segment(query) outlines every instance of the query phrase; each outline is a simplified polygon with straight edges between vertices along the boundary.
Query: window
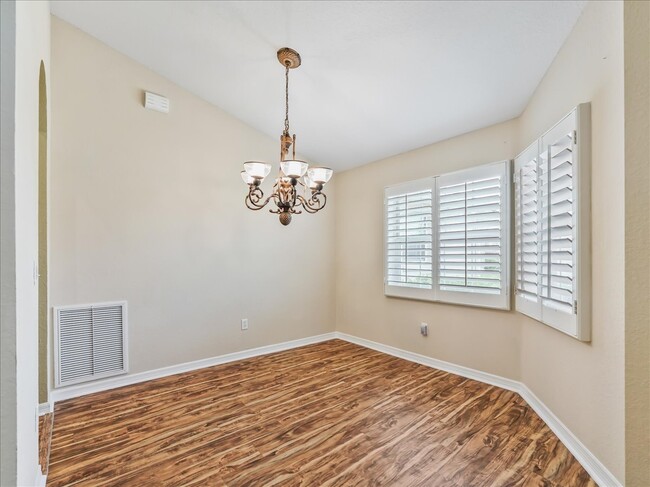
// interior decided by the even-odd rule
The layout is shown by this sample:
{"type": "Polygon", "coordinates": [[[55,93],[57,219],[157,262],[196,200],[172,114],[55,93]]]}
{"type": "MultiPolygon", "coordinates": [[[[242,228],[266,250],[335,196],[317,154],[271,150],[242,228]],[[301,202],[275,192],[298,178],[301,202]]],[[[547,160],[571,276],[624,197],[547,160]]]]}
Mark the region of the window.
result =
{"type": "Polygon", "coordinates": [[[385,190],[385,295],[392,296],[437,301],[476,306],[509,309],[508,214],[509,192],[507,188],[509,165],[508,160],[465,170],[390,187],[385,190]]]}
{"type": "Polygon", "coordinates": [[[515,187],[515,238],[516,310],[581,340],[590,340],[590,226],[589,121],[589,104],[583,104],[576,108],[515,159],[514,179],[515,187]]]}

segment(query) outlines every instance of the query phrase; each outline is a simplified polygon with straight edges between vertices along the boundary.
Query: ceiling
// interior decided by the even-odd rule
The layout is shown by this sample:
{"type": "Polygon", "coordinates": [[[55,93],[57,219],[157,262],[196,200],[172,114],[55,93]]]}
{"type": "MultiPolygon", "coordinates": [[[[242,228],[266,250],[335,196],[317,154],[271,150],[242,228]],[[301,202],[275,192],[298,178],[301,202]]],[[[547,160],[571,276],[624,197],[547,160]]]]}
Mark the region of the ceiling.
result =
{"type": "Polygon", "coordinates": [[[281,2],[267,1],[218,2],[198,1],[56,1],[51,3],[52,13],[268,135],[278,139],[284,124],[284,73],[276,58],[276,49],[287,45],[301,52],[303,65],[290,73],[290,109],[291,131],[297,133],[298,149],[309,160],[341,171],[519,116],[585,6],[585,1],[399,1],[392,2],[358,1],[281,2]]]}

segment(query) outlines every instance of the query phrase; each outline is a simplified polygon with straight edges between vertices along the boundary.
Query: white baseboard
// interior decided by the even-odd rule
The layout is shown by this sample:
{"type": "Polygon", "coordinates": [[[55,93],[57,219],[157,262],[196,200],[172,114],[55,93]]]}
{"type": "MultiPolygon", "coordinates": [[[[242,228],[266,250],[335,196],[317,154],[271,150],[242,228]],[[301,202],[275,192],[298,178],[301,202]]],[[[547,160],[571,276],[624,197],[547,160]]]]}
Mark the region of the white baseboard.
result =
{"type": "Polygon", "coordinates": [[[40,416],[53,412],[53,403],[51,402],[46,402],[48,403],[43,403],[39,404],[38,409],[38,415],[40,416]]]}
{"type": "Polygon", "coordinates": [[[333,332],[324,334],[228,354],[140,373],[114,377],[95,382],[51,390],[49,403],[39,406],[39,412],[47,407],[49,411],[55,402],[93,393],[221,364],[287,350],[336,338],[400,358],[492,385],[518,393],[551,429],[600,487],[622,487],[622,485],[604,465],[599,461],[528,387],[521,382],[429,357],[340,332],[333,332]]]}
{"type": "Polygon", "coordinates": [[[349,342],[393,356],[404,359],[461,376],[476,380],[485,383],[516,392],[519,392],[520,386],[520,382],[466,367],[433,358],[404,350],[344,333],[339,332],[335,332],[336,337],[349,342]]]}
{"type": "Polygon", "coordinates": [[[144,372],[118,376],[83,384],[54,389],[50,393],[50,404],[76,397],[112,389],[195,370],[277,352],[334,339],[336,334],[332,332],[323,334],[242,351],[161,368],[144,372]]]}
{"type": "Polygon", "coordinates": [[[337,338],[368,348],[397,357],[478,381],[513,391],[519,394],[549,427],[600,487],[622,487],[622,485],[616,478],[560,420],[553,413],[526,385],[521,382],[432,358],[340,332],[334,332],[337,338]]]}
{"type": "Polygon", "coordinates": [[[571,431],[525,384],[521,383],[519,394],[547,425],[560,440],[600,487],[622,487],[621,483],[571,431]]]}
{"type": "Polygon", "coordinates": [[[41,471],[41,466],[37,464],[37,471],[35,476],[33,485],[36,487],[46,487],[47,477],[47,475],[43,475],[41,471]]]}

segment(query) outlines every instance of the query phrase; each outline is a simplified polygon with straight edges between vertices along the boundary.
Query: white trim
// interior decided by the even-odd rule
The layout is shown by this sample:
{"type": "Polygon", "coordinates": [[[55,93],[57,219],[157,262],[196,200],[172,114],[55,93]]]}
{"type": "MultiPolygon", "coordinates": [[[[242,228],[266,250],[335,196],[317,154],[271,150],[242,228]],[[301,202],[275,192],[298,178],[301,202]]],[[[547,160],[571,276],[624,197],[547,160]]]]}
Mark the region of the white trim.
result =
{"type": "Polygon", "coordinates": [[[335,332],[336,338],[400,358],[492,385],[518,393],[547,425],[600,487],[622,487],[622,485],[616,478],[597,458],[526,385],[520,382],[455,364],[443,361],[365,339],[339,332],[335,332]]]}
{"type": "Polygon", "coordinates": [[[112,389],[195,370],[277,352],[330,340],[335,338],[335,332],[314,336],[255,348],[223,355],[161,368],[139,373],[124,375],[77,385],[53,389],[50,394],[50,401],[53,403],[85,395],[112,389]]]}
{"type": "Polygon", "coordinates": [[[39,404],[38,409],[38,415],[41,416],[53,412],[53,403],[49,402],[45,402],[47,403],[43,403],[39,404]]]}
{"type": "Polygon", "coordinates": [[[46,487],[47,477],[47,475],[42,474],[41,468],[40,464],[37,464],[37,470],[34,478],[33,485],[36,487],[46,487]]]}
{"type": "Polygon", "coordinates": [[[404,350],[340,332],[336,332],[336,337],[343,340],[390,355],[444,371],[516,392],[520,390],[520,383],[516,381],[495,375],[462,366],[404,350]]]}
{"type": "Polygon", "coordinates": [[[520,389],[519,394],[547,425],[560,440],[600,487],[622,487],[622,485],[616,478],[588,449],[534,393],[524,384],[520,382],[520,389]]]}

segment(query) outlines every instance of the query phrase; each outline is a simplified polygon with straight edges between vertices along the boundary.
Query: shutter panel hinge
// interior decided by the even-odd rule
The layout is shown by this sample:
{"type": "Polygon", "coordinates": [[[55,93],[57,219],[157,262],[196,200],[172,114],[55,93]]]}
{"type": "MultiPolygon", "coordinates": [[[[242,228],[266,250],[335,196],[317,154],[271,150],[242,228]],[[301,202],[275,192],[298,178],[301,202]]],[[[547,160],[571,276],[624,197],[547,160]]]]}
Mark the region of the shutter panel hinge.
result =
{"type": "Polygon", "coordinates": [[[574,304],[573,308],[574,314],[576,314],[577,316],[578,308],[578,304],[577,300],[574,300],[574,304]]]}
{"type": "Polygon", "coordinates": [[[573,132],[573,140],[574,144],[577,144],[577,132],[575,129],[573,132]]]}

